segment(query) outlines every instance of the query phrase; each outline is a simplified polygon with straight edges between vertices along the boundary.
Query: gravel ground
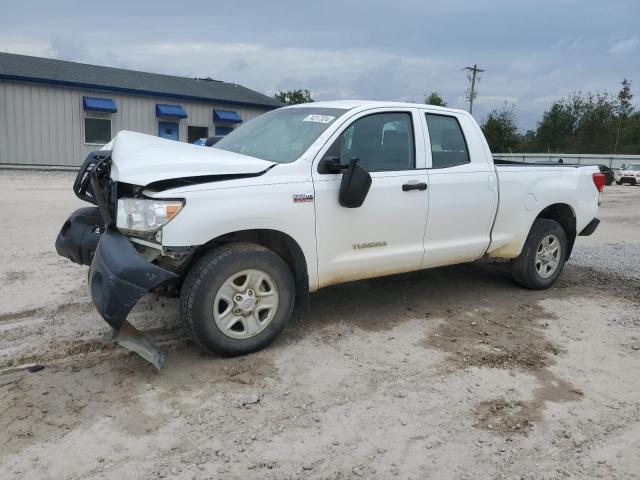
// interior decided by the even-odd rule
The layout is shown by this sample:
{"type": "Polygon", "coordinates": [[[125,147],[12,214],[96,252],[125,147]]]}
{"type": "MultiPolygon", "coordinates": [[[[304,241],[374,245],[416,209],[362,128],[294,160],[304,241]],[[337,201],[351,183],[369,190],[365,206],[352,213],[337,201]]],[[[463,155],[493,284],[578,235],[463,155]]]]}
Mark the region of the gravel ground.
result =
{"type": "Polygon", "coordinates": [[[82,205],[71,193],[71,173],[0,172],[0,221],[3,225],[0,248],[0,478],[23,479],[147,478],[210,479],[485,478],[544,479],[571,478],[637,478],[640,471],[640,304],[640,187],[607,187],[599,228],[593,236],[578,239],[572,258],[555,287],[539,293],[515,287],[505,264],[481,262],[331,287],[313,295],[310,312],[299,312],[279,339],[268,349],[243,358],[223,359],[204,355],[189,341],[177,315],[177,301],[149,295],[136,306],[129,319],[152,336],[167,353],[166,368],[159,373],[139,358],[103,339],[108,328],[93,309],[86,288],[86,269],[56,256],[52,243],[60,226],[72,210],[82,205]],[[46,369],[30,374],[19,366],[34,361],[46,369]]]}

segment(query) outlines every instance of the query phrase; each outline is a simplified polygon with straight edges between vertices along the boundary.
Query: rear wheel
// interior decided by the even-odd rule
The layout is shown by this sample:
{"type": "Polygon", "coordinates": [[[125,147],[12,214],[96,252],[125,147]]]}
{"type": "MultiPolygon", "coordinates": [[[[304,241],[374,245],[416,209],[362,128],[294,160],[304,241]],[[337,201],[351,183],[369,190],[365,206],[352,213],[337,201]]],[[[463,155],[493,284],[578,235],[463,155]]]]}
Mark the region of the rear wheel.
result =
{"type": "Polygon", "coordinates": [[[285,262],[277,254],[261,246],[247,243],[233,243],[211,251],[197,262],[186,277],[181,294],[181,313],[195,341],[207,352],[228,356],[242,355],[262,349],[271,343],[284,328],[292,312],[295,294],[293,277],[285,262]]]}
{"type": "Polygon", "coordinates": [[[515,281],[523,287],[531,289],[544,289],[550,287],[558,278],[563,268],[568,250],[568,244],[565,231],[558,222],[548,219],[535,219],[520,256],[514,262],[512,273],[515,281]]]}

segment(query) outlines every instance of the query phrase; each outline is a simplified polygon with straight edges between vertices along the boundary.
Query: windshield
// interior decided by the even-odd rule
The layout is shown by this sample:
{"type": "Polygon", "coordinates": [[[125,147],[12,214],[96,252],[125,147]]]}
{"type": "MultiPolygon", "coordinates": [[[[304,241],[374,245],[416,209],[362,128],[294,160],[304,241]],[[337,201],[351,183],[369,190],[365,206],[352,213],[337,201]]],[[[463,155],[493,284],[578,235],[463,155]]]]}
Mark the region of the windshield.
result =
{"type": "Polygon", "coordinates": [[[265,114],[249,122],[231,133],[215,144],[214,148],[225,150],[280,163],[289,163],[298,159],[321,134],[339,117],[345,113],[346,109],[307,107],[277,109],[265,114]]]}
{"type": "Polygon", "coordinates": [[[632,171],[640,170],[640,164],[632,164],[630,165],[625,165],[627,166],[623,167],[623,170],[634,170],[632,171]]]}

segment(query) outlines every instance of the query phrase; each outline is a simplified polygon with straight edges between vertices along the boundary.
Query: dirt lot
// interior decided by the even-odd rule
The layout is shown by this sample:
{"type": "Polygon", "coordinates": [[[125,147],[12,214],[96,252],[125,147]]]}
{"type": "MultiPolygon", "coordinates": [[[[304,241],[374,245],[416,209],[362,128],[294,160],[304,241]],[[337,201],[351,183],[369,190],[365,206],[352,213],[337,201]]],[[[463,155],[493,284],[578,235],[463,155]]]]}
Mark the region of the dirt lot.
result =
{"type": "Polygon", "coordinates": [[[59,227],[73,209],[82,204],[70,191],[73,175],[65,173],[0,172],[0,479],[163,478],[190,479],[223,478],[526,478],[639,478],[640,462],[640,187],[607,187],[600,229],[591,237],[578,239],[574,256],[554,288],[543,292],[524,291],[511,282],[505,264],[478,263],[333,287],[312,296],[310,313],[300,312],[274,346],[244,358],[222,359],[203,355],[189,341],[177,315],[177,300],[149,296],[137,305],[129,320],[152,335],[167,352],[166,368],[159,373],[138,357],[104,340],[108,327],[93,309],[86,288],[87,270],[57,256],[52,246],[59,227]],[[14,367],[35,361],[46,369],[32,374],[14,367]]]}

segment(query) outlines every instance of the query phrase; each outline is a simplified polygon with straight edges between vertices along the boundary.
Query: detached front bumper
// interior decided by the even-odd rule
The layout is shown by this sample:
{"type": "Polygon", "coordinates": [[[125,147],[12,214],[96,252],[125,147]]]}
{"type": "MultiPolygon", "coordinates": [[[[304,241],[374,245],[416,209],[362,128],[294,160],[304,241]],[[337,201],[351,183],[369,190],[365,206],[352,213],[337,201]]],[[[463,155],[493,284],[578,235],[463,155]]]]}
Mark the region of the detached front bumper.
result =
{"type": "Polygon", "coordinates": [[[92,261],[89,277],[90,292],[94,303],[101,316],[116,330],[120,330],[123,322],[132,308],[142,296],[150,290],[160,287],[177,278],[176,274],[152,264],[147,261],[138,253],[129,240],[114,228],[110,227],[102,234],[92,261]]]}
{"type": "Polygon", "coordinates": [[[164,286],[178,278],[176,274],[150,263],[141,256],[128,239],[113,227],[108,227],[101,235],[97,230],[97,226],[90,224],[96,212],[87,213],[88,209],[81,209],[72,214],[63,227],[56,241],[56,248],[59,254],[77,263],[90,264],[89,283],[90,294],[97,310],[103,318],[114,330],[114,340],[119,344],[136,352],[160,369],[163,362],[163,355],[150,340],[126,321],[126,317],[140,298],[150,290],[164,286]]]}

